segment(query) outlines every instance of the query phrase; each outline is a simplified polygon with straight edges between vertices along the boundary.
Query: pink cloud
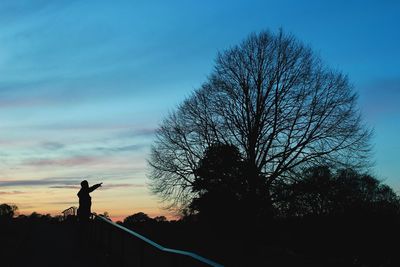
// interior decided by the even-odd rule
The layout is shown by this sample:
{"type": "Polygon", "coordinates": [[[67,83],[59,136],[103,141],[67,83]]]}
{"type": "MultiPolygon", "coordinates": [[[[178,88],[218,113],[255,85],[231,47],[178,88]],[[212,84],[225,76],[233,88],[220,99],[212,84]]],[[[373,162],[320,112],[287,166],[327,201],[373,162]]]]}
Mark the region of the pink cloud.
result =
{"type": "Polygon", "coordinates": [[[0,195],[14,195],[25,194],[25,192],[19,191],[0,191],[0,195]]]}
{"type": "Polygon", "coordinates": [[[49,186],[49,188],[62,189],[80,189],[80,186],[74,185],[55,185],[53,186],[49,186]]]}
{"type": "Polygon", "coordinates": [[[144,184],[132,184],[126,183],[122,183],[120,184],[106,184],[102,186],[103,189],[120,188],[130,187],[141,188],[147,186],[144,184]]]}
{"type": "MultiPolygon", "coordinates": [[[[125,187],[141,188],[147,186],[144,184],[139,184],[121,183],[113,183],[107,184],[109,183],[102,185],[101,189],[105,190],[115,188],[127,188],[125,187]]],[[[63,189],[80,189],[80,186],[72,185],[53,185],[55,186],[50,186],[50,188],[63,189]]]]}

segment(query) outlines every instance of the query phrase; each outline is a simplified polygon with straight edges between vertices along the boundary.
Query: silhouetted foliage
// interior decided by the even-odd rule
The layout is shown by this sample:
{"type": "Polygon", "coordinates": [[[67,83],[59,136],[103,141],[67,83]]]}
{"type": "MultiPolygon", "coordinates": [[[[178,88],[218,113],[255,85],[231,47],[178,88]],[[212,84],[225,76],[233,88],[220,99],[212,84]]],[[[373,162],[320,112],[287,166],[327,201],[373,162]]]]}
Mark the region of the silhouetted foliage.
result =
{"type": "Polygon", "coordinates": [[[164,216],[157,216],[153,218],[156,222],[167,222],[167,218],[164,216]]]}
{"type": "Polygon", "coordinates": [[[192,189],[197,195],[192,201],[189,207],[192,212],[198,213],[198,217],[202,220],[213,221],[221,221],[231,219],[232,214],[239,213],[243,213],[248,209],[252,208],[249,202],[250,188],[246,170],[246,165],[236,147],[232,145],[222,144],[214,144],[207,149],[204,157],[200,160],[198,169],[194,172],[195,177],[193,182],[192,189]]]}
{"type": "Polygon", "coordinates": [[[146,214],[142,212],[138,212],[125,218],[123,222],[124,224],[131,225],[139,223],[143,223],[152,221],[152,218],[151,218],[146,214]]]}
{"type": "Polygon", "coordinates": [[[292,36],[282,33],[262,32],[258,34],[252,34],[240,44],[218,54],[214,69],[208,80],[164,120],[157,131],[149,162],[151,169],[150,175],[152,190],[173,207],[184,208],[188,206],[192,199],[198,196],[198,190],[194,189],[196,178],[195,173],[208,148],[217,143],[234,145],[238,150],[242,159],[246,164],[246,176],[249,187],[266,201],[262,206],[272,207],[273,198],[270,194],[275,186],[283,182],[296,180],[300,169],[318,165],[322,163],[338,167],[343,166],[360,167],[367,163],[370,133],[362,124],[356,105],[357,98],[346,76],[325,66],[319,58],[310,49],[292,36]]]}
{"type": "Polygon", "coordinates": [[[310,215],[319,216],[323,215],[364,214],[372,214],[376,213],[397,215],[400,210],[400,199],[392,189],[388,186],[383,184],[377,179],[367,174],[362,174],[350,169],[339,170],[334,174],[329,167],[323,166],[306,169],[303,173],[301,178],[293,184],[284,186],[284,189],[279,192],[281,200],[277,206],[283,215],[290,216],[301,216],[310,215]]]}
{"type": "Polygon", "coordinates": [[[0,204],[0,220],[10,219],[14,217],[15,213],[18,209],[19,208],[15,205],[11,205],[7,204],[3,203],[5,204],[0,204]]]}
{"type": "Polygon", "coordinates": [[[42,215],[36,212],[32,212],[29,216],[30,219],[38,219],[42,217],[42,215]]]}

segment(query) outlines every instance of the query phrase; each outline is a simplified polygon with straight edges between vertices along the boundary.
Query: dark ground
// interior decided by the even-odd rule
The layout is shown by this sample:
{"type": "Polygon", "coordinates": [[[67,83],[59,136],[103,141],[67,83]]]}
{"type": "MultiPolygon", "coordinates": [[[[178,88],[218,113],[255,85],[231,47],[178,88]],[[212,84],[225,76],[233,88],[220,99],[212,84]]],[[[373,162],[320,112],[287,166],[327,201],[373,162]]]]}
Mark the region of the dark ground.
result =
{"type": "Polygon", "coordinates": [[[361,267],[400,267],[399,251],[400,235],[400,224],[398,220],[381,216],[372,216],[366,217],[340,217],[312,218],[289,220],[276,220],[271,223],[258,226],[235,225],[233,223],[217,226],[205,227],[195,223],[186,223],[180,222],[146,223],[131,225],[132,229],[146,236],[165,247],[191,251],[205,257],[227,266],[268,266],[279,267],[283,266],[310,267],[344,267],[348,266],[361,267]]]}
{"type": "MultiPolygon", "coordinates": [[[[252,226],[229,224],[206,227],[192,222],[154,222],[138,223],[129,227],[165,247],[193,252],[227,266],[266,266],[279,267],[283,266],[308,267],[340,267],[344,266],[371,267],[400,267],[399,251],[400,229],[398,221],[389,218],[375,217],[351,219],[347,218],[312,218],[300,220],[288,220],[276,221],[268,225],[252,226]]],[[[79,238],[77,225],[73,223],[67,223],[27,220],[15,220],[0,223],[0,267],[49,266],[53,267],[76,266],[95,267],[115,266],[116,262],[91,241],[88,246],[82,246],[79,238]]]]}
{"type": "Polygon", "coordinates": [[[92,249],[82,249],[78,238],[76,225],[47,222],[17,221],[0,224],[1,243],[0,246],[0,267],[25,267],[29,266],[52,267],[64,267],[71,266],[84,267],[94,266],[98,267],[107,266],[112,266],[106,256],[98,250],[92,249]]]}

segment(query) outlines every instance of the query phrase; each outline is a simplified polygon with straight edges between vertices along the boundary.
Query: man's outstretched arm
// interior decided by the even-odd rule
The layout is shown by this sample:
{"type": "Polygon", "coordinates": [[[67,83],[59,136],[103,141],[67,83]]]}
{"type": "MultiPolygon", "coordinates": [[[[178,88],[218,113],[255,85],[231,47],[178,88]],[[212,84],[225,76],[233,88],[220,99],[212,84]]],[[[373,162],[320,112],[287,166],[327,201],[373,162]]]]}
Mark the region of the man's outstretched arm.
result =
{"type": "Polygon", "coordinates": [[[100,184],[96,184],[90,187],[89,188],[89,192],[91,192],[98,188],[99,187],[103,186],[102,185],[102,183],[98,183],[100,184]]]}

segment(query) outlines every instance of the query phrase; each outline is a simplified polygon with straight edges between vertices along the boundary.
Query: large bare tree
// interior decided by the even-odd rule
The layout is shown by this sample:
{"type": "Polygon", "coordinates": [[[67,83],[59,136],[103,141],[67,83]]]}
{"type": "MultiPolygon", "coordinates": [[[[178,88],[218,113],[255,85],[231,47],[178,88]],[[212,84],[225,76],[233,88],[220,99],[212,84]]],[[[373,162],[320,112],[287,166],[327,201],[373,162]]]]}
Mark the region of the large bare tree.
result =
{"type": "Polygon", "coordinates": [[[245,162],[250,166],[247,178],[255,191],[263,193],[267,199],[273,199],[271,188],[278,182],[292,180],[300,177],[295,174],[301,169],[316,165],[359,167],[367,162],[370,131],[363,125],[356,105],[357,97],[345,75],[324,65],[311,49],[292,36],[281,31],[276,34],[264,31],[258,34],[252,34],[240,44],[218,54],[214,69],[206,82],[180,105],[176,110],[167,116],[158,129],[149,161],[151,171],[150,176],[152,190],[173,207],[185,207],[193,197],[191,188],[198,163],[207,147],[219,142],[234,145],[239,149],[245,162]]]}

